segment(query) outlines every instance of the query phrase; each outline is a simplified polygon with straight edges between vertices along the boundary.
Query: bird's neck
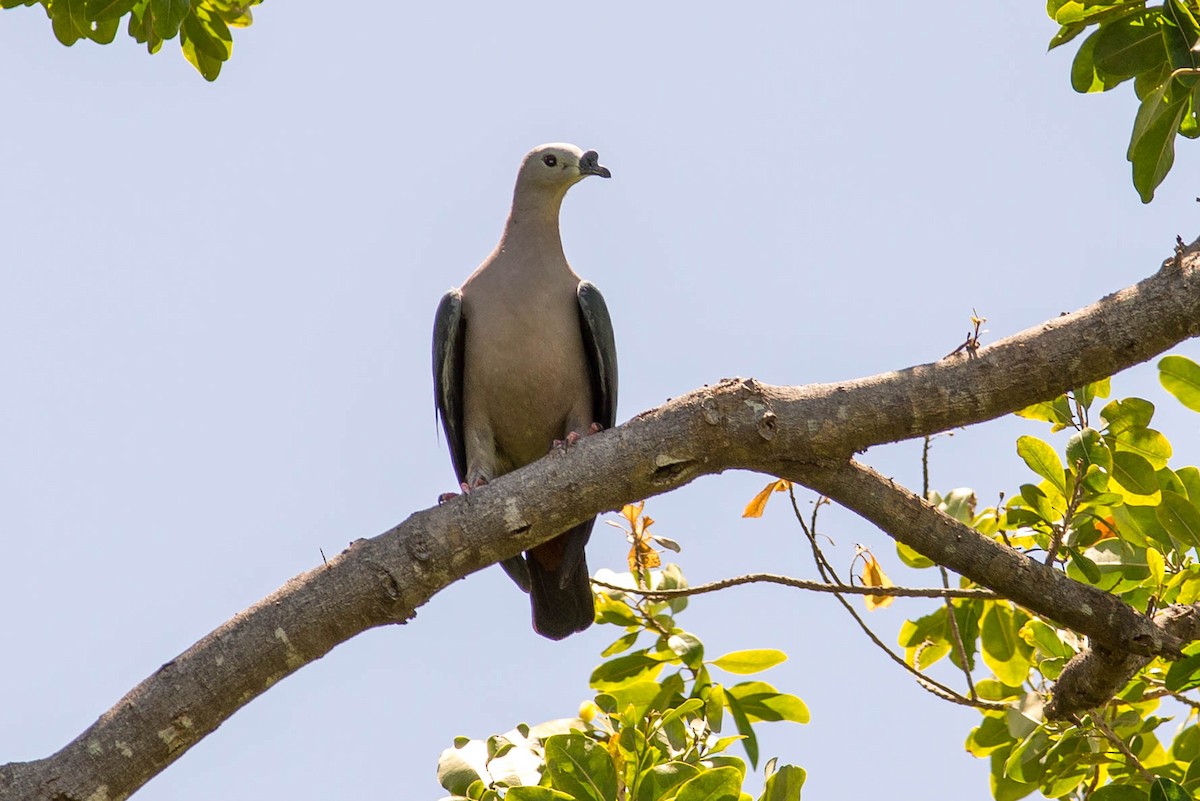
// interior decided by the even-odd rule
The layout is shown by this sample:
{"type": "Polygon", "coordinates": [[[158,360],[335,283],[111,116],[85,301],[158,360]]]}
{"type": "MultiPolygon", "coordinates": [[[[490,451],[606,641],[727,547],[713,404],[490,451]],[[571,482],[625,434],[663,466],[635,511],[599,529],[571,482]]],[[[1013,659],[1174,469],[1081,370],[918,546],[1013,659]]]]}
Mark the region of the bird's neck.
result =
{"type": "Polygon", "coordinates": [[[517,192],[498,248],[503,251],[515,250],[557,256],[559,261],[565,264],[559,227],[559,212],[565,192],[537,191],[517,192]]]}

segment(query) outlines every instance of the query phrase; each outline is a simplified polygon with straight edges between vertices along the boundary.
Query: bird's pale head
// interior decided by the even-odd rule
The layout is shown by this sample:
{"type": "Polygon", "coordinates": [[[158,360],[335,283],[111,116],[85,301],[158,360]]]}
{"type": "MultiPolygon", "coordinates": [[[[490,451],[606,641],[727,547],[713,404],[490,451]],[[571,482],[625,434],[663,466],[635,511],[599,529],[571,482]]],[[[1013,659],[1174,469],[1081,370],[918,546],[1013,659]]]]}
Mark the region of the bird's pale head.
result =
{"type": "Polygon", "coordinates": [[[562,192],[588,175],[596,175],[606,178],[611,177],[611,170],[599,164],[598,155],[594,150],[584,151],[574,145],[565,143],[550,143],[535,148],[525,156],[518,177],[518,186],[554,188],[562,192]]]}

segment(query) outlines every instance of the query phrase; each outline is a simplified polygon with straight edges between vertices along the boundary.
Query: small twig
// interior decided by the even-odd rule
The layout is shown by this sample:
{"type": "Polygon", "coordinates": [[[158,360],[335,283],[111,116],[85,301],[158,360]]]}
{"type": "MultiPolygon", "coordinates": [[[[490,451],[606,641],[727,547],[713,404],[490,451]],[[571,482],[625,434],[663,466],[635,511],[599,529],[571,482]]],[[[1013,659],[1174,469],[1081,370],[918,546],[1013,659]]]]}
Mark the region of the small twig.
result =
{"type": "Polygon", "coordinates": [[[788,490],[791,503],[795,516],[810,543],[818,573],[825,582],[831,584],[839,584],[843,583],[836,576],[831,565],[825,557],[818,544],[815,535],[816,519],[817,513],[822,503],[827,503],[828,499],[821,497],[815,503],[812,515],[812,522],[811,526],[806,523],[799,508],[793,485],[789,484],[788,490]]]}
{"type": "MultiPolygon", "coordinates": [[[[946,597],[945,604],[949,626],[953,642],[969,692],[969,697],[973,700],[978,700],[976,690],[968,661],[968,657],[951,600],[946,597]]],[[[929,458],[932,440],[932,436],[926,435],[923,441],[922,456],[921,460],[923,484],[922,497],[928,501],[930,497],[929,458]]],[[[939,565],[939,569],[943,583],[944,588],[950,589],[949,574],[945,567],[939,565]]]]}
{"type": "MultiPolygon", "coordinates": [[[[824,584],[813,582],[802,582],[815,591],[831,593],[852,617],[866,636],[894,662],[913,675],[921,687],[944,700],[963,705],[979,708],[998,709],[1005,706],[974,698],[968,698],[929,677],[917,668],[911,665],[880,640],[844,596],[845,594],[906,596],[910,588],[878,588],[856,587],[844,584],[819,547],[816,537],[816,521],[820,506],[831,501],[824,496],[820,497],[814,506],[810,524],[804,521],[794,494],[794,489],[790,485],[789,492],[796,517],[810,543],[818,570],[825,580],[824,584]]],[[[968,597],[986,597],[973,590],[937,590],[938,597],[961,597],[960,592],[970,593],[968,597]]],[[[803,580],[784,578],[789,586],[803,580]]]]}
{"type": "Polygon", "coordinates": [[[1099,731],[1116,747],[1147,782],[1154,783],[1155,777],[1148,772],[1137,757],[1103,719],[1097,710],[1089,716],[1094,727],[1099,731]]]}
{"type": "Polygon", "coordinates": [[[834,592],[835,597],[858,624],[868,638],[894,662],[915,676],[918,684],[931,693],[945,700],[961,705],[985,709],[1008,709],[1008,704],[968,698],[941,683],[934,680],[894,652],[878,638],[841,592],[834,592]]]}
{"type": "Polygon", "coordinates": [[[1063,521],[1061,527],[1052,527],[1051,541],[1047,553],[1045,564],[1049,566],[1054,564],[1066,533],[1083,497],[1083,476],[1081,470],[1083,459],[1076,459],[1074,464],[1076,479],[1071,498],[1063,517],[1063,521]]]}
{"type": "Polygon", "coordinates": [[[972,357],[980,347],[980,343],[981,325],[986,322],[986,318],[979,317],[975,309],[973,309],[971,318],[973,325],[973,331],[968,334],[965,341],[954,350],[942,358],[948,358],[957,354],[965,350],[972,357]]]}
{"type": "MultiPolygon", "coordinates": [[[[948,621],[953,643],[969,690],[969,695],[972,700],[977,700],[976,690],[968,661],[968,657],[955,613],[954,606],[948,596],[945,601],[948,621]]],[[[949,591],[949,574],[945,567],[939,566],[944,587],[949,591]]]]}
{"type": "Polygon", "coordinates": [[[923,440],[923,445],[921,461],[922,469],[922,497],[928,501],[930,494],[929,457],[932,439],[932,435],[926,435],[923,440]]]}
{"type": "Polygon", "coordinates": [[[883,595],[899,597],[930,598],[964,598],[997,599],[1001,597],[992,591],[978,588],[961,589],[945,588],[875,587],[858,586],[799,579],[783,575],[766,573],[753,573],[685,588],[667,589],[630,588],[611,584],[592,578],[592,584],[609,589],[640,595],[644,597],[662,599],[703,594],[717,591],[731,587],[754,583],[767,583],[793,587],[798,589],[835,594],[864,595],[883,595]]]}
{"type": "Polygon", "coordinates": [[[1200,710],[1200,701],[1195,700],[1175,691],[1171,691],[1165,687],[1159,686],[1159,688],[1146,693],[1142,697],[1145,699],[1157,699],[1165,697],[1169,697],[1195,710],[1200,710]]]}

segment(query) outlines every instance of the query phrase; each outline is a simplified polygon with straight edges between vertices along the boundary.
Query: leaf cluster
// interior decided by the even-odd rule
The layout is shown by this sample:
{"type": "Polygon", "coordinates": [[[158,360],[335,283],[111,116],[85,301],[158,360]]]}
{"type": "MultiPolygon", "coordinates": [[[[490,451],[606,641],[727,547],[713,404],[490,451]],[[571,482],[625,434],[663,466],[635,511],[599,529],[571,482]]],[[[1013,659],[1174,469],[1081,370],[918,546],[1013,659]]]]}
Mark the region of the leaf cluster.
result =
{"type": "Polygon", "coordinates": [[[1176,134],[1195,139],[1200,135],[1200,25],[1200,4],[1195,0],[1166,0],[1160,5],[1149,5],[1143,0],[1048,0],[1047,12],[1061,27],[1050,43],[1051,50],[1091,30],[1077,52],[1071,68],[1071,85],[1078,93],[1105,92],[1131,79],[1140,103],[1126,155],[1132,166],[1133,182],[1143,202],[1149,202],[1173,164],[1176,134]]]}
{"type": "MultiPolygon", "coordinates": [[[[1113,801],[1192,798],[1200,789],[1200,730],[1196,727],[1199,703],[1184,694],[1200,687],[1200,644],[1191,645],[1180,662],[1151,661],[1105,706],[1068,723],[1045,720],[1042,709],[1066,663],[1085,646],[1079,637],[1004,600],[954,599],[931,614],[905,623],[898,637],[910,665],[924,669],[946,656],[969,675],[979,656],[991,675],[973,686],[977,700],[1006,703],[1005,710],[988,709],[967,739],[968,752],[991,761],[991,790],[996,801],[1011,801],[1038,790],[1050,798],[1071,797],[1113,801]],[[1172,718],[1158,715],[1161,700],[1169,696],[1192,706],[1184,724],[1164,742],[1158,730],[1172,718]],[[958,629],[948,624],[952,613],[958,629]]],[[[1168,466],[1173,450],[1166,436],[1151,427],[1155,406],[1141,397],[1113,400],[1094,410],[1111,392],[1107,379],[1022,410],[1020,416],[1049,423],[1053,432],[1070,432],[1061,451],[1038,437],[1021,436],[1016,451],[1038,480],[1024,484],[1007,503],[976,512],[974,492],[964,489],[931,498],[945,513],[1006,544],[1043,558],[1075,580],[1113,592],[1135,608],[1148,610],[1200,600],[1200,468],[1168,466]]],[[[1200,366],[1183,356],[1168,356],[1159,362],[1160,382],[1187,407],[1200,412],[1200,366]]],[[[912,567],[929,567],[929,561],[901,546],[900,557],[912,567]]]]}
{"type": "MultiPolygon", "coordinates": [[[[715,679],[712,670],[735,675],[753,675],[786,661],[786,654],[772,649],[737,651],[706,661],[701,639],[678,626],[674,616],[686,607],[687,598],[653,601],[638,598],[638,588],[673,589],[687,586],[679,567],[670,563],[661,569],[619,574],[601,569],[596,579],[630,591],[606,590],[596,594],[597,623],[619,627],[623,633],[601,653],[605,660],[590,675],[594,698],[581,706],[578,718],[553,721],[534,727],[521,726],[505,735],[479,740],[461,739],[439,759],[439,779],[455,800],[490,801],[568,801],[751,801],[742,788],[747,771],[746,761],[726,751],[740,741],[752,767],[759,757],[754,725],[764,721],[809,722],[809,712],[802,700],[758,679],[729,684],[715,679]]],[[[764,789],[758,801],[798,801],[806,775],[803,769],[788,765],[777,767],[774,759],[767,762],[764,789]]]]}
{"type": "Polygon", "coordinates": [[[146,46],[149,53],[157,53],[165,42],[178,36],[184,57],[210,82],[217,78],[224,63],[232,55],[232,37],[230,27],[248,27],[252,21],[251,8],[262,0],[0,0],[0,8],[9,9],[41,4],[50,19],[54,35],[63,45],[70,46],[81,40],[89,40],[99,44],[108,44],[113,41],[124,19],[128,35],[146,46]]]}

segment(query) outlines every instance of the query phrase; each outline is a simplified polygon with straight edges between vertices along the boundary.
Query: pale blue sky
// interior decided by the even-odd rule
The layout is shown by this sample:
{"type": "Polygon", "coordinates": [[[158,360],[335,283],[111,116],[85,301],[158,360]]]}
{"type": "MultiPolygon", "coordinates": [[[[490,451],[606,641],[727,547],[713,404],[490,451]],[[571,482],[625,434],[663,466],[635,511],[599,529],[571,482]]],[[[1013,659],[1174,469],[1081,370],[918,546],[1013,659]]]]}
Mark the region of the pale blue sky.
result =
{"type": "MultiPolygon", "coordinates": [[[[0,534],[7,568],[0,589],[5,651],[0,670],[0,762],[44,756],[66,743],[140,680],[221,622],[356,538],[376,535],[453,487],[453,470],[434,426],[428,361],[432,313],[443,290],[462,281],[496,243],[521,154],[542,141],[567,141],[598,150],[615,178],[576,186],[562,210],[565,247],[575,269],[605,291],[618,333],[622,420],[704,383],[735,375],[788,384],[851,378],[937,359],[963,341],[973,306],[988,318],[986,342],[1092,301],[1151,273],[1179,235],[1195,237],[1197,149],[1188,141],[1153,206],[1139,203],[1123,157],[1135,102],[1130,91],[1084,98],[1068,88],[1069,52],[1044,53],[1054,29],[1038,3],[764,4],[734,12],[732,4],[388,4],[268,3],[236,38],[234,58],[215,85],[204,82],[169,43],[153,58],[130,41],[62,48],[39,9],[0,12],[0,83],[7,156],[0,164],[0,374],[0,534]]],[[[139,799],[437,798],[436,757],[459,734],[478,737],[574,712],[611,632],[602,627],[554,644],[530,632],[527,599],[494,567],[440,593],[408,624],[362,635],[263,695],[143,789],[139,799]]],[[[865,642],[832,599],[775,588],[746,588],[695,601],[682,618],[716,655],[740,647],[782,647],[792,660],[763,677],[809,702],[811,725],[763,724],[762,753],[809,769],[806,797],[987,798],[987,766],[961,747],[977,713],[935,701],[865,642]]],[[[738,519],[764,477],[730,473],[649,502],[658,531],[684,544],[679,561],[693,583],[758,569],[810,576],[801,536],[778,501],[759,522],[738,519]]],[[[936,487],[976,486],[985,502],[1029,479],[1014,450],[1015,435],[1040,428],[1010,419],[939,439],[932,468],[936,487]]],[[[1182,465],[1200,460],[1198,427],[1142,368],[1117,382],[1117,391],[1154,399],[1182,465]]],[[[914,584],[934,579],[899,570],[888,539],[849,515],[828,514],[835,565],[849,566],[855,542],[872,545],[895,577],[914,584]]],[[[878,448],[863,459],[914,488],[920,483],[917,447],[878,448]]],[[[621,566],[626,545],[614,529],[600,525],[589,551],[592,568],[621,566]]],[[[887,642],[921,604],[900,602],[869,618],[887,642]]]]}

